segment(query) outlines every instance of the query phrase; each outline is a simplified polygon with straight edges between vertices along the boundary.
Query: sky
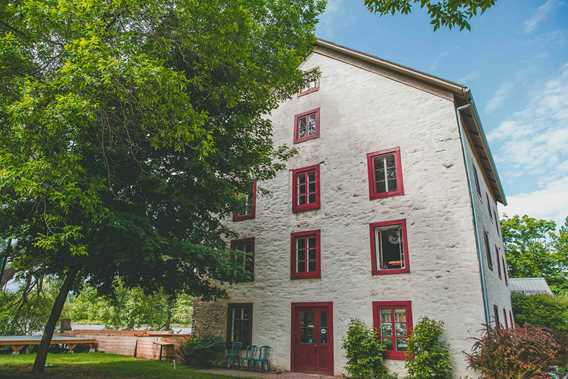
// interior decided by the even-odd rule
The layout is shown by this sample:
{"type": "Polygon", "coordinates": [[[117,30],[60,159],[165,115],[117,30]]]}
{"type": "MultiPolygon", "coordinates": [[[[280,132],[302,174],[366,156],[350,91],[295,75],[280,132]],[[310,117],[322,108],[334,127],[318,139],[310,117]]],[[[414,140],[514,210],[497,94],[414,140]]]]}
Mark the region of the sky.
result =
{"type": "Polygon", "coordinates": [[[318,37],[466,85],[471,88],[508,201],[508,206],[500,208],[501,213],[510,216],[517,214],[560,221],[568,216],[568,0],[500,0],[484,14],[473,19],[471,31],[441,29],[433,31],[428,15],[417,7],[411,15],[381,16],[369,13],[361,0],[328,0],[327,9],[321,17],[316,33],[318,37]]]}

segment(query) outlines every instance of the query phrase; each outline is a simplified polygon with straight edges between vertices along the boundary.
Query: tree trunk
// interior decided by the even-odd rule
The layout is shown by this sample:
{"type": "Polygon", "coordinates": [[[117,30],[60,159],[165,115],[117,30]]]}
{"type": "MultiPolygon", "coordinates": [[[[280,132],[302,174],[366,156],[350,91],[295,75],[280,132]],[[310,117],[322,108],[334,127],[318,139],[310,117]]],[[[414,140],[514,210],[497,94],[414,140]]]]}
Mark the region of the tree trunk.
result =
{"type": "Polygon", "coordinates": [[[49,347],[56,327],[57,322],[60,316],[68,294],[77,274],[77,270],[71,269],[67,274],[65,279],[54,302],[50,315],[45,327],[35,360],[33,370],[34,373],[40,373],[44,371],[46,361],[49,347]]]}
{"type": "Polygon", "coordinates": [[[171,322],[172,318],[173,308],[175,304],[175,296],[173,295],[167,295],[167,311],[166,320],[164,328],[166,330],[171,330],[171,322]]]}

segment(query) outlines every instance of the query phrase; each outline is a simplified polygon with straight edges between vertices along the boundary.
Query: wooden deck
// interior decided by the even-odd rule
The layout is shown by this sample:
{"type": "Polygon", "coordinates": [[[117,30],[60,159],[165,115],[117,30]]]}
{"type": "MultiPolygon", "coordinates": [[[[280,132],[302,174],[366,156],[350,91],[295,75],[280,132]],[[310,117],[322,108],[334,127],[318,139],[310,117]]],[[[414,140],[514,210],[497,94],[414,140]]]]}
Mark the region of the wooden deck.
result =
{"type": "MultiPolygon", "coordinates": [[[[13,353],[19,353],[24,347],[34,345],[39,345],[41,341],[42,336],[0,336],[0,346],[6,346],[11,348],[13,353]]],[[[51,345],[66,345],[71,352],[79,345],[87,345],[91,347],[96,347],[97,341],[93,338],[74,337],[64,336],[54,336],[51,341],[51,345]]]]}

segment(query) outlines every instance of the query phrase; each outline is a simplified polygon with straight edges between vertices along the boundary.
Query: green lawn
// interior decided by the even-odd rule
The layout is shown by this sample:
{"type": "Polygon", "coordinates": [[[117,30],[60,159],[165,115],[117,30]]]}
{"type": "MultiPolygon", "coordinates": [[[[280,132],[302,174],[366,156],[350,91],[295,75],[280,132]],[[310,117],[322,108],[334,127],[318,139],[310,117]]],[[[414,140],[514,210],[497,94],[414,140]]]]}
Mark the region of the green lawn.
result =
{"type": "Polygon", "coordinates": [[[222,377],[199,373],[185,366],[178,364],[175,370],[170,362],[163,362],[137,359],[130,357],[101,353],[89,353],[61,354],[49,353],[48,358],[48,366],[44,375],[40,376],[31,375],[31,369],[35,356],[34,354],[9,355],[0,355],[0,379],[54,378],[77,379],[105,379],[109,378],[148,379],[217,379],[222,377]]]}

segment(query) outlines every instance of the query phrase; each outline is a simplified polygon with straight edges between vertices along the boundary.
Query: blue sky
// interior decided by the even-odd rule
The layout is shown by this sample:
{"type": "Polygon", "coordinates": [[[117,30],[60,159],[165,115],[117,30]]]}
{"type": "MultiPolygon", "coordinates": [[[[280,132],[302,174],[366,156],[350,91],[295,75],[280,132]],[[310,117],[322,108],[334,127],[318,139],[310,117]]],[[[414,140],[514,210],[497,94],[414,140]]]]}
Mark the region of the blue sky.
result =
{"type": "Polygon", "coordinates": [[[560,220],[568,216],[568,0],[498,0],[495,6],[472,21],[472,31],[444,30],[433,31],[426,13],[418,9],[412,15],[382,16],[370,14],[360,0],[328,0],[328,6],[318,25],[317,35],[322,38],[464,84],[471,88],[510,204],[500,211],[509,214],[528,214],[532,216],[560,220]]]}

